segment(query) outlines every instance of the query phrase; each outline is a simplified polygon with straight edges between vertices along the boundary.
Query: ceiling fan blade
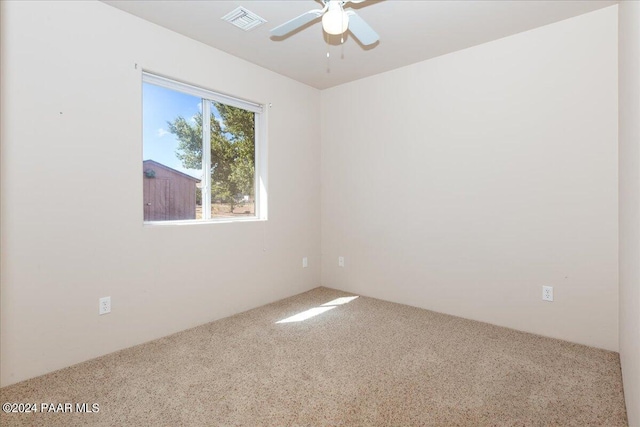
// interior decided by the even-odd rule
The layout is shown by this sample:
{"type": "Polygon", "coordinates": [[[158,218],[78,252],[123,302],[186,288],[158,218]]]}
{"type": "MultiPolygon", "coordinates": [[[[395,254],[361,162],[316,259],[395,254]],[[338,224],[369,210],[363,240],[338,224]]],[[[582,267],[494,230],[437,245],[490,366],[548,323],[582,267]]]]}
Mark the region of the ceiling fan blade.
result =
{"type": "Polygon", "coordinates": [[[347,13],[349,17],[349,23],[348,28],[355,37],[364,45],[371,45],[379,40],[379,35],[358,15],[354,11],[350,10],[347,13]]]}
{"type": "Polygon", "coordinates": [[[272,36],[280,37],[285,35],[297,29],[314,20],[323,14],[323,10],[318,9],[309,11],[297,17],[292,19],[277,27],[272,29],[270,32],[272,36]]]}
{"type": "Polygon", "coordinates": [[[356,4],[361,3],[367,0],[346,0],[345,3],[351,3],[356,4]]]}

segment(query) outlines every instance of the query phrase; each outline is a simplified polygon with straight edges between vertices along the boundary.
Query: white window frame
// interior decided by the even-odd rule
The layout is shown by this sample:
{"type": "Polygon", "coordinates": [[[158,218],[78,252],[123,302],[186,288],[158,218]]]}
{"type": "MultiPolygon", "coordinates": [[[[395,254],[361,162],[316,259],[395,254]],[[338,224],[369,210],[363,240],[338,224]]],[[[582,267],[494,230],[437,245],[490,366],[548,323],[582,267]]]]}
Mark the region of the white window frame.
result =
{"type": "Polygon", "coordinates": [[[254,167],[255,207],[255,216],[211,218],[211,193],[210,189],[211,179],[210,102],[202,102],[203,116],[203,169],[202,195],[203,219],[160,221],[144,221],[144,225],[166,225],[262,221],[267,220],[267,158],[266,154],[267,140],[267,114],[263,104],[256,103],[237,98],[143,71],[142,76],[142,82],[198,97],[205,101],[213,101],[250,111],[255,113],[255,151],[254,167]]]}

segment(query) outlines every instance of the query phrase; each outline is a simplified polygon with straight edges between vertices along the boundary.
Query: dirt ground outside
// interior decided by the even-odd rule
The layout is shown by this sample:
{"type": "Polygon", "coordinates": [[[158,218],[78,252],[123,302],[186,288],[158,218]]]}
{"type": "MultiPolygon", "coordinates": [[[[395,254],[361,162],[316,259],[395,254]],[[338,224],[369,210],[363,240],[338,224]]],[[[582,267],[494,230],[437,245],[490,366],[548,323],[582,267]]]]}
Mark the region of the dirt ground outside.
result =
{"type": "MultiPolygon", "coordinates": [[[[212,218],[221,218],[238,217],[255,216],[255,202],[248,202],[243,204],[239,204],[234,207],[233,214],[230,210],[230,206],[226,204],[213,203],[211,206],[212,218]]],[[[197,204],[196,209],[196,219],[202,219],[202,206],[197,204]]]]}

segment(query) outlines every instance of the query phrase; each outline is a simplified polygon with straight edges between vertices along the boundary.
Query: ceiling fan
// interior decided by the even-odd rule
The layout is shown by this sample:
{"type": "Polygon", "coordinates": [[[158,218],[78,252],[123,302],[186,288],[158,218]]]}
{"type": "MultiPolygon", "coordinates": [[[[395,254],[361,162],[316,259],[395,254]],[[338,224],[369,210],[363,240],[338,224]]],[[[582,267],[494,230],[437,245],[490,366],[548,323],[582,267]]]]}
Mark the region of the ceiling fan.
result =
{"type": "Polygon", "coordinates": [[[361,3],[366,0],[322,0],[325,8],[311,10],[271,30],[272,36],[281,37],[303,26],[321,16],[323,28],[328,34],[337,35],[342,34],[349,29],[354,37],[355,37],[364,45],[371,45],[379,40],[379,36],[354,10],[343,10],[346,3],[361,3]]]}

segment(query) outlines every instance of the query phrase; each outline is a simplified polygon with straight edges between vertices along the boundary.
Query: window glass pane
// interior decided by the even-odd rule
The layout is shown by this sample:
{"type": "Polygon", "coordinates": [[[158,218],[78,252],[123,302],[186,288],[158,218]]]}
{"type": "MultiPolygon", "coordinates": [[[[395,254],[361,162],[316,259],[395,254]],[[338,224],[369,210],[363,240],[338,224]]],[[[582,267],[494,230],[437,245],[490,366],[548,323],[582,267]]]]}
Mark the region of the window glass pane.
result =
{"type": "Polygon", "coordinates": [[[202,99],[148,83],[143,83],[143,169],[144,221],[155,221],[202,219],[202,201],[201,182],[203,177],[202,158],[202,99]]]}
{"type": "Polygon", "coordinates": [[[255,113],[239,108],[230,106],[216,102],[211,102],[211,199],[212,205],[211,212],[212,218],[229,217],[255,216],[255,113]]]}

